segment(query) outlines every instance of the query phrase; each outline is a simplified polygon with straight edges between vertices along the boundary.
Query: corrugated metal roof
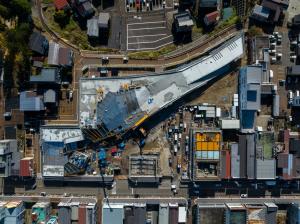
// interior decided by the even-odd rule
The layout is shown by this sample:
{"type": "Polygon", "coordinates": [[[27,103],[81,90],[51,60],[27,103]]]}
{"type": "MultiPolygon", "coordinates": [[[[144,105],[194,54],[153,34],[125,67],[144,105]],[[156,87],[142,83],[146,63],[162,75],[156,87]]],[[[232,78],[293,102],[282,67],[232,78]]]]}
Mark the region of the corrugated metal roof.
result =
{"type": "Polygon", "coordinates": [[[239,129],[240,127],[240,120],[236,119],[222,119],[221,122],[221,128],[224,129],[239,129]]]}
{"type": "Polygon", "coordinates": [[[37,32],[33,32],[30,37],[29,42],[29,48],[34,51],[42,55],[45,55],[48,49],[49,45],[48,41],[41,33],[37,32]]]}
{"type": "Polygon", "coordinates": [[[60,47],[59,44],[52,41],[51,41],[49,45],[48,60],[48,65],[58,65],[58,55],[60,47]]]}
{"type": "Polygon", "coordinates": [[[99,12],[98,20],[98,24],[99,28],[108,28],[110,18],[110,14],[108,13],[101,12],[100,14],[99,12]]]}
{"type": "Polygon", "coordinates": [[[276,160],[274,159],[267,159],[263,160],[261,159],[257,159],[256,162],[256,178],[259,179],[275,179],[276,177],[276,160]]]}
{"type": "Polygon", "coordinates": [[[94,18],[87,20],[87,35],[90,37],[97,37],[99,36],[99,32],[98,19],[94,17],[94,18]]]}
{"type": "Polygon", "coordinates": [[[103,208],[102,209],[102,223],[117,224],[123,223],[124,215],[124,205],[120,205],[110,204],[111,205],[104,204],[103,208]]]}
{"type": "Polygon", "coordinates": [[[44,92],[44,103],[55,103],[56,101],[56,92],[54,90],[50,89],[44,92]]]}
{"type": "Polygon", "coordinates": [[[238,147],[239,147],[238,143],[231,143],[230,147],[231,149],[231,177],[234,178],[240,178],[240,157],[238,147]]]}
{"type": "Polygon", "coordinates": [[[40,96],[36,96],[36,93],[29,91],[25,91],[20,93],[20,111],[41,111],[45,109],[43,101],[41,97],[40,96]]]}
{"type": "Polygon", "coordinates": [[[30,76],[30,82],[43,83],[60,83],[60,76],[59,69],[57,68],[43,68],[40,74],[38,74],[40,75],[30,76]]]}

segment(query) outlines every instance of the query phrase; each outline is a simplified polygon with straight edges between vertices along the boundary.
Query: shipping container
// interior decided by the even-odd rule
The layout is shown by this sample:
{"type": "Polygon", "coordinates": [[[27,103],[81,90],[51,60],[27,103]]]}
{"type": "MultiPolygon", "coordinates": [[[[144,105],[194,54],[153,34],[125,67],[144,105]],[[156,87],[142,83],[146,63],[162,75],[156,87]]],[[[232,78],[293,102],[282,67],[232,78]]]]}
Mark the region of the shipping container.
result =
{"type": "Polygon", "coordinates": [[[157,223],[162,224],[169,224],[169,209],[168,204],[160,204],[159,209],[159,222],[157,223]]]}

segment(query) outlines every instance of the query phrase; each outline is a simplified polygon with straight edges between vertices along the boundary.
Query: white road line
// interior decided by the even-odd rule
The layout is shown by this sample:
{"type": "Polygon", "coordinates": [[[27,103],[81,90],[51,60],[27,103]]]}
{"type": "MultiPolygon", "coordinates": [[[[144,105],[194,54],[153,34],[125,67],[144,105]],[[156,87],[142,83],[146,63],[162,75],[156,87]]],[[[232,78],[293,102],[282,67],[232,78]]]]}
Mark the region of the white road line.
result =
{"type": "Polygon", "coordinates": [[[141,42],[134,42],[132,43],[128,42],[129,45],[136,44],[144,44],[151,43],[155,43],[161,40],[167,39],[168,38],[173,36],[171,35],[169,35],[169,36],[155,40],[155,41],[141,42]]]}
{"type": "Polygon", "coordinates": [[[131,48],[132,49],[128,48],[127,50],[137,51],[138,50],[156,50],[162,47],[173,43],[173,41],[156,47],[154,48],[137,48],[133,49],[131,48]]]}
{"type": "Polygon", "coordinates": [[[127,38],[133,38],[146,37],[159,36],[165,36],[168,34],[158,34],[154,35],[148,35],[134,36],[130,36],[127,38]]]}
{"type": "Polygon", "coordinates": [[[157,21],[153,22],[148,22],[136,23],[132,23],[126,24],[130,26],[131,25],[135,25],[146,24],[150,24],[161,23],[165,23],[165,21],[157,21]]]}
{"type": "Polygon", "coordinates": [[[166,29],[166,27],[153,27],[149,28],[145,28],[133,29],[129,29],[129,31],[140,30],[146,30],[159,29],[166,29]]]}

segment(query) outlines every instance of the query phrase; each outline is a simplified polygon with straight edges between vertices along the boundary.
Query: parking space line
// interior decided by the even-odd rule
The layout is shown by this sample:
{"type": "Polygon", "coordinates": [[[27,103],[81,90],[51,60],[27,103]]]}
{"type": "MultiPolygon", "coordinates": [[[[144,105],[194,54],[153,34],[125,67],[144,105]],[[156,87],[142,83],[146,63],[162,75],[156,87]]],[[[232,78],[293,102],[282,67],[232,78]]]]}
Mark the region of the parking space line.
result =
{"type": "Polygon", "coordinates": [[[153,27],[149,28],[143,28],[133,29],[129,29],[129,31],[140,30],[146,30],[159,29],[166,29],[166,27],[153,27]]]}
{"type": "Polygon", "coordinates": [[[127,43],[130,45],[135,44],[144,44],[151,43],[155,43],[162,40],[166,39],[172,36],[173,35],[169,35],[169,36],[158,39],[154,41],[142,42],[137,42],[129,43],[131,42],[127,43]]]}
{"type": "Polygon", "coordinates": [[[134,38],[145,37],[149,37],[156,36],[154,37],[159,36],[165,36],[168,34],[157,34],[155,35],[146,35],[134,36],[130,36],[127,38],[134,38]]]}
{"type": "Polygon", "coordinates": [[[154,48],[136,48],[134,49],[130,48],[132,49],[128,48],[128,50],[133,50],[135,50],[133,51],[140,50],[156,50],[162,47],[173,43],[173,41],[166,43],[158,46],[154,48]]]}
{"type": "Polygon", "coordinates": [[[156,21],[154,22],[150,22],[136,23],[130,23],[126,24],[130,26],[131,25],[136,25],[149,24],[161,23],[165,23],[165,21],[156,21]]]}

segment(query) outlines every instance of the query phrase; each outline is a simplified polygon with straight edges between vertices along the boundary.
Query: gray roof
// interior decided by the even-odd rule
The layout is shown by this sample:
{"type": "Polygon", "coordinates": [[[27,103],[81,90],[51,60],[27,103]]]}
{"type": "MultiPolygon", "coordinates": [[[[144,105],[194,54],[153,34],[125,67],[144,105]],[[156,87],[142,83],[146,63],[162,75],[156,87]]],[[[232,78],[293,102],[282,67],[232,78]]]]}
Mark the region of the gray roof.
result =
{"type": "Polygon", "coordinates": [[[55,103],[56,101],[56,92],[54,90],[50,89],[48,89],[48,90],[44,92],[44,103],[55,103]]]}
{"type": "Polygon", "coordinates": [[[45,109],[44,106],[44,104],[41,97],[40,96],[36,96],[36,93],[31,91],[25,91],[20,93],[20,111],[41,111],[45,109]]]}
{"type": "Polygon", "coordinates": [[[52,42],[51,41],[49,45],[48,60],[48,65],[58,65],[58,56],[60,47],[58,43],[52,42]]]}
{"type": "Polygon", "coordinates": [[[57,68],[43,68],[41,72],[41,74],[33,76],[30,77],[30,82],[43,83],[60,83],[60,78],[59,69],[57,68]]]}
{"type": "Polygon", "coordinates": [[[220,1],[218,0],[200,0],[200,7],[217,7],[220,1]]]}
{"type": "Polygon", "coordinates": [[[99,29],[98,22],[97,18],[94,17],[94,18],[87,20],[87,35],[90,37],[98,37],[99,35],[99,29]]]}
{"type": "Polygon", "coordinates": [[[240,115],[241,125],[242,131],[248,131],[252,130],[253,132],[256,111],[260,109],[261,105],[261,81],[263,73],[263,67],[260,65],[251,65],[240,69],[239,82],[239,96],[240,115]]]}
{"type": "Polygon", "coordinates": [[[42,55],[45,55],[48,49],[49,45],[48,41],[41,33],[37,32],[33,32],[30,37],[29,42],[29,48],[34,51],[42,55]]]}
{"type": "Polygon", "coordinates": [[[300,65],[294,65],[296,66],[287,67],[287,75],[295,76],[300,75],[300,65]]]}
{"type": "Polygon", "coordinates": [[[295,107],[300,107],[300,96],[295,96],[293,99],[292,106],[295,107]]]}
{"type": "Polygon", "coordinates": [[[274,159],[269,159],[265,160],[261,159],[257,159],[256,162],[256,178],[259,179],[275,179],[276,175],[275,173],[276,169],[276,160],[274,159]]]}
{"type": "Polygon", "coordinates": [[[238,143],[231,143],[231,177],[234,178],[240,178],[240,156],[238,150],[238,143]]]}
{"type": "Polygon", "coordinates": [[[108,28],[110,18],[110,14],[108,13],[103,13],[103,12],[99,14],[98,20],[98,24],[99,28],[108,28]]]}

